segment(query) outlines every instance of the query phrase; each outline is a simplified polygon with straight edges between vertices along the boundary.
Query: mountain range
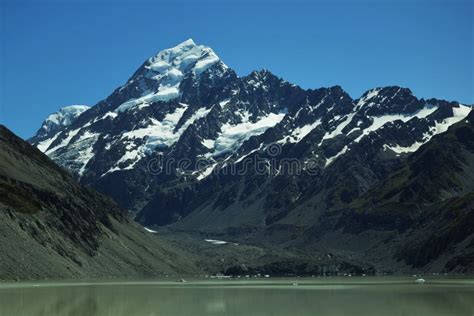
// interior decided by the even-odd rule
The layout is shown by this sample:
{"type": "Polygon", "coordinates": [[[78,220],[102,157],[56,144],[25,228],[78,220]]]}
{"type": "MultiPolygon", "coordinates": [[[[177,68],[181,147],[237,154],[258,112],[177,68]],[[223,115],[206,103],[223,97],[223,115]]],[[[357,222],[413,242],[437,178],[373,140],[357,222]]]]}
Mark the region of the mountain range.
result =
{"type": "MultiPolygon", "coordinates": [[[[109,196],[147,227],[189,234],[202,234],[236,242],[300,253],[317,261],[311,254],[339,257],[382,272],[429,271],[474,271],[473,213],[472,208],[474,175],[473,118],[472,106],[443,100],[417,98],[409,89],[396,86],[372,88],[355,100],[339,86],[315,89],[303,89],[276,76],[267,70],[256,71],[242,77],[226,65],[211,48],[187,40],[175,47],[163,50],[145,61],[129,79],[102,101],[91,107],[67,107],[49,116],[30,142],[58,164],[68,170],[82,184],[109,196]]],[[[253,261],[255,271],[266,268],[253,261]]],[[[237,265],[229,270],[237,273],[242,268],[237,265]]]]}

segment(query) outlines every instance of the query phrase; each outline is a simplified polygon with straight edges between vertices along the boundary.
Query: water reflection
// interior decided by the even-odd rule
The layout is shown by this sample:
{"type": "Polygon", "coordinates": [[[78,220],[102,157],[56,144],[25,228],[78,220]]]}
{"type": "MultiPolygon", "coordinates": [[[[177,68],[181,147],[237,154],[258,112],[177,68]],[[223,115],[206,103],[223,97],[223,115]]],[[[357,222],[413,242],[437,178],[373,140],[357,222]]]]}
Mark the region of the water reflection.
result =
{"type": "Polygon", "coordinates": [[[0,315],[16,316],[37,315],[53,316],[58,315],[112,315],[116,316],[123,315],[244,315],[248,316],[277,315],[293,316],[304,315],[362,315],[366,316],[377,315],[431,315],[474,315],[474,286],[447,284],[420,285],[406,284],[356,284],[340,285],[302,284],[293,287],[291,282],[274,281],[264,285],[246,284],[242,283],[227,285],[218,283],[158,284],[93,284],[85,286],[49,286],[0,288],[0,315]]]}

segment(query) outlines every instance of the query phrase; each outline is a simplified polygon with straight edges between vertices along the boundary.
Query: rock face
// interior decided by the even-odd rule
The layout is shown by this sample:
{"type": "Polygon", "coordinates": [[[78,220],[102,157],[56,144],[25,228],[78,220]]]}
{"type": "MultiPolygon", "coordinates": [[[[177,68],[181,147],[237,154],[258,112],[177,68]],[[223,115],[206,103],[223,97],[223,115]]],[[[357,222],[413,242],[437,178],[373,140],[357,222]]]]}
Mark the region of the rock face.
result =
{"type": "MultiPolygon", "coordinates": [[[[354,101],[340,86],[305,91],[263,69],[241,77],[223,63],[211,48],[195,44],[191,39],[173,48],[164,50],[147,60],[124,85],[53,135],[39,142],[36,137],[30,140],[56,162],[72,171],[81,181],[112,197],[122,206],[136,213],[139,221],[147,225],[170,225],[184,229],[243,236],[255,231],[280,232],[281,240],[300,236],[320,223],[322,214],[336,210],[347,209],[385,181],[438,134],[443,134],[454,124],[464,121],[471,111],[471,106],[434,99],[419,99],[408,89],[394,86],[371,89],[354,101]]],[[[436,203],[453,197],[454,189],[443,192],[436,203]]],[[[470,190],[466,181],[461,181],[463,193],[470,190]]],[[[423,186],[421,182],[411,188],[416,192],[423,186]]]]}
{"type": "Polygon", "coordinates": [[[17,137],[4,127],[0,125],[0,229],[2,233],[0,237],[0,249],[3,255],[0,261],[0,279],[23,279],[62,278],[159,275],[163,273],[176,273],[186,271],[193,271],[193,267],[182,261],[155,238],[129,219],[125,211],[109,198],[79,184],[65,171],[56,165],[37,149],[17,137]],[[176,263],[172,263],[171,256],[175,257],[176,263]]]}

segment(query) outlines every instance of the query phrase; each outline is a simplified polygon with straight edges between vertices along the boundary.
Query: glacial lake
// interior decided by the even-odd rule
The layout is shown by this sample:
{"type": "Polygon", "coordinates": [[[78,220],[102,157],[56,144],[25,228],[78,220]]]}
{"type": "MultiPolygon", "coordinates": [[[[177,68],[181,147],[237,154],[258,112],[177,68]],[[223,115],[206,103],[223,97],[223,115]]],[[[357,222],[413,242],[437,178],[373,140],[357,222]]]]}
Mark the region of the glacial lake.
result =
{"type": "Polygon", "coordinates": [[[140,315],[149,316],[157,315],[172,316],[230,315],[261,316],[267,315],[278,316],[318,315],[331,316],[347,315],[354,316],[405,316],[409,315],[422,316],[453,315],[474,316],[474,279],[426,278],[425,284],[416,284],[413,278],[390,278],[362,277],[331,278],[322,278],[213,280],[215,279],[191,280],[185,283],[178,283],[173,280],[81,282],[0,283],[0,316],[58,315],[91,316],[97,315],[124,316],[140,315]]]}

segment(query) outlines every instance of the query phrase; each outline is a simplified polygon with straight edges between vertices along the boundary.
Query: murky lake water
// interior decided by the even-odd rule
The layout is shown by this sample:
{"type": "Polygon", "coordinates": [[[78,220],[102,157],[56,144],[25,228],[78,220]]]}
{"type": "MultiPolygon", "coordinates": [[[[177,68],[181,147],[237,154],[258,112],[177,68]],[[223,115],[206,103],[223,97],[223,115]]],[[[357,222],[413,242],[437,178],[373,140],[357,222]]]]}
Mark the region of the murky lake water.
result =
{"type": "Polygon", "coordinates": [[[160,281],[68,283],[0,283],[0,316],[45,315],[49,316],[82,315],[91,316],[98,315],[125,316],[140,315],[189,316],[212,315],[231,315],[260,316],[264,315],[281,316],[315,315],[386,316],[396,315],[401,316],[474,315],[474,280],[430,279],[424,284],[415,284],[412,278],[349,278],[343,279],[313,278],[311,279],[268,279],[255,281],[237,280],[200,280],[183,283],[160,281]]]}

